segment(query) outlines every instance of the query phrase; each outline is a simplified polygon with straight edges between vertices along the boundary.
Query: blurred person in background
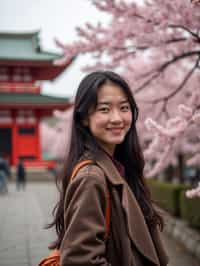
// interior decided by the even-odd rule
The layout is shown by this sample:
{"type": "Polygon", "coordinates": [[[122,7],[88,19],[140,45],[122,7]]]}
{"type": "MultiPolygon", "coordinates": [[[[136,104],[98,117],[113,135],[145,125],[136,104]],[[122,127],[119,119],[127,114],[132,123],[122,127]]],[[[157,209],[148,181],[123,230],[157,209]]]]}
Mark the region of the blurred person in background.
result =
{"type": "Polygon", "coordinates": [[[5,159],[4,158],[2,154],[0,154],[0,193],[8,193],[8,179],[10,176],[10,168],[7,160],[5,159]]]}
{"type": "Polygon", "coordinates": [[[24,167],[22,159],[19,158],[16,171],[16,186],[17,190],[20,190],[21,187],[24,191],[25,190],[26,182],[26,174],[25,167],[24,167]]]}

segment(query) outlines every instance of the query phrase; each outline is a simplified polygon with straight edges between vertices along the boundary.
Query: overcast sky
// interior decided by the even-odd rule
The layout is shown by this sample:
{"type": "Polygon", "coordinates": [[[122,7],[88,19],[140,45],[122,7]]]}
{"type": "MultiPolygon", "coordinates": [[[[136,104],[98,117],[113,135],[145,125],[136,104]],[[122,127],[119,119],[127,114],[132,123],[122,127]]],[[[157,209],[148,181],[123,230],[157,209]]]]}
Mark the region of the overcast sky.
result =
{"type": "MultiPolygon", "coordinates": [[[[39,30],[41,31],[40,35],[42,47],[43,49],[55,52],[59,51],[54,42],[54,36],[65,43],[69,43],[77,38],[75,27],[82,25],[87,21],[94,22],[101,21],[104,23],[108,23],[108,18],[105,14],[98,11],[96,9],[89,0],[14,0],[0,0],[0,31],[28,31],[39,30]]],[[[81,79],[82,79],[85,74],[80,71],[81,65],[83,66],[90,58],[84,56],[84,57],[77,59],[73,65],[58,78],[52,82],[45,82],[43,85],[43,93],[61,96],[73,96],[81,79]]]]}

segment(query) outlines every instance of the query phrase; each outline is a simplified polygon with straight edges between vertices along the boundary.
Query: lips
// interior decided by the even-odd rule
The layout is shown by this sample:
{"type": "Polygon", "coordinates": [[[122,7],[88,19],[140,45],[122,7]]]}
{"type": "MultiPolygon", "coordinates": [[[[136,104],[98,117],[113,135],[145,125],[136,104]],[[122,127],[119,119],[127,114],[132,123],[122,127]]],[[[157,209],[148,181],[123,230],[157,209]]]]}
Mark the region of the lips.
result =
{"type": "Polygon", "coordinates": [[[122,132],[123,128],[109,128],[108,130],[112,132],[114,134],[120,134],[122,132]]]}

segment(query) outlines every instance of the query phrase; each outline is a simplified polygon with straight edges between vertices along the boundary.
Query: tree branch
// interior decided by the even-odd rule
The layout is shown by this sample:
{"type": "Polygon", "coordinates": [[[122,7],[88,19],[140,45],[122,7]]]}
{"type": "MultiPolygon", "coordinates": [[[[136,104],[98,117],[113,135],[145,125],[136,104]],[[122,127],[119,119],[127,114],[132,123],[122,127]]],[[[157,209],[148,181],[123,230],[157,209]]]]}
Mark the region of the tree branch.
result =
{"type": "MultiPolygon", "coordinates": [[[[199,55],[200,53],[200,51],[189,51],[191,52],[184,53],[174,57],[174,58],[166,62],[156,69],[151,71],[152,72],[146,73],[142,76],[147,75],[149,75],[155,72],[153,76],[146,81],[139,87],[133,92],[136,93],[136,94],[146,87],[148,85],[154,80],[159,77],[160,74],[165,71],[166,68],[170,65],[176,62],[177,61],[181,60],[187,57],[191,57],[195,55],[199,55]]],[[[198,65],[198,63],[196,67],[197,69],[198,65]]]]}
{"type": "Polygon", "coordinates": [[[144,101],[147,103],[156,104],[160,102],[161,101],[165,101],[167,105],[168,100],[177,94],[184,86],[192,75],[197,67],[200,61],[200,57],[199,56],[195,63],[194,67],[189,71],[181,83],[173,92],[166,96],[152,101],[144,101]]]}
{"type": "Polygon", "coordinates": [[[198,34],[195,33],[184,26],[180,25],[169,25],[170,28],[176,28],[181,29],[187,32],[198,40],[198,42],[200,42],[200,38],[198,34]]]}

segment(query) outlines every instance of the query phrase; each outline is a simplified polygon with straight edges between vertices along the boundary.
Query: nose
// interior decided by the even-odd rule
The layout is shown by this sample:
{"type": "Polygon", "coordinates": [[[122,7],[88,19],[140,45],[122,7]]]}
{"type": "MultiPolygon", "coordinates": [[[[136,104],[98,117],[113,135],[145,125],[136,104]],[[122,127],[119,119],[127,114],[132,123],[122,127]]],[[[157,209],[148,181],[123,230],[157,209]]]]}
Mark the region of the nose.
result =
{"type": "Polygon", "coordinates": [[[113,112],[111,112],[110,117],[110,122],[115,123],[121,123],[122,122],[122,118],[120,112],[117,110],[113,110],[113,112]]]}

